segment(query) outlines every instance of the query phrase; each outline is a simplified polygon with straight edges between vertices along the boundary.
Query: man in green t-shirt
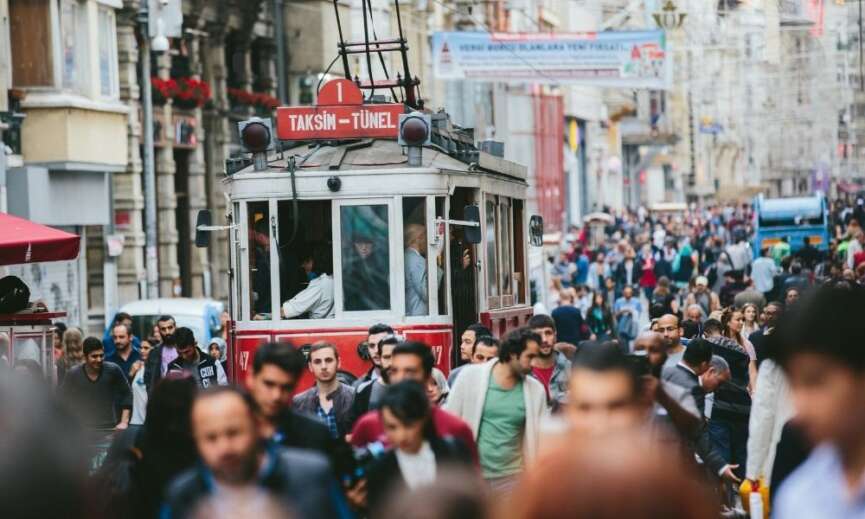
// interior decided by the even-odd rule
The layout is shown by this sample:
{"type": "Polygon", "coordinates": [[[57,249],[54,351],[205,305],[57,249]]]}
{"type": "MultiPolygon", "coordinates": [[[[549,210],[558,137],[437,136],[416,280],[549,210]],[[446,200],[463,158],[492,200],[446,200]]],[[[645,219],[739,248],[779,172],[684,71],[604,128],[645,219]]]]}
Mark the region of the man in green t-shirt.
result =
{"type": "Polygon", "coordinates": [[[510,333],[501,344],[498,358],[483,364],[467,366],[461,373],[449,396],[446,409],[462,418],[470,425],[477,440],[481,467],[484,477],[494,490],[505,491],[512,487],[527,458],[533,458],[538,450],[540,422],[547,413],[546,393],[542,383],[529,375],[532,369],[532,361],[538,354],[541,338],[526,327],[510,333]]]}

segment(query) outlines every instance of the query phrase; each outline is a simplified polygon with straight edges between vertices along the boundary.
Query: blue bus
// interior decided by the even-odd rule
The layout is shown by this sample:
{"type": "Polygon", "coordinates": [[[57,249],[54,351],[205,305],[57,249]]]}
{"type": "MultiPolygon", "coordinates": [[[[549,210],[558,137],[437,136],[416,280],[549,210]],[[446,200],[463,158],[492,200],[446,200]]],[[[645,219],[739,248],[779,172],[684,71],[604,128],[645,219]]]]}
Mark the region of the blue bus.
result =
{"type": "Polygon", "coordinates": [[[760,195],[754,199],[754,240],[752,247],[756,258],[763,248],[772,246],[780,241],[782,237],[787,237],[792,253],[801,248],[805,237],[809,238],[810,244],[822,251],[828,251],[831,239],[828,203],[824,195],[820,193],[809,197],[781,198],[769,199],[760,195]]]}

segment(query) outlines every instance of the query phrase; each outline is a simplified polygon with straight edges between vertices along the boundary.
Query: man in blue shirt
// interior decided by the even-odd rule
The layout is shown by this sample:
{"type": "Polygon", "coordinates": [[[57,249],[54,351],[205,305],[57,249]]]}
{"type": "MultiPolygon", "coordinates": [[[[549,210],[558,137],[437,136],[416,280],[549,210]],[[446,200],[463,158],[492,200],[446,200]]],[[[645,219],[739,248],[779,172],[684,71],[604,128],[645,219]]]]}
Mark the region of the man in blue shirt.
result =
{"type": "Polygon", "coordinates": [[[782,483],[776,501],[773,516],[778,519],[819,518],[826,519],[865,518],[865,407],[862,403],[865,387],[865,329],[861,322],[865,309],[865,287],[855,285],[851,287],[822,287],[807,295],[781,318],[777,331],[777,351],[772,352],[789,377],[791,392],[797,413],[795,420],[816,447],[808,459],[782,483]]]}
{"type": "Polygon", "coordinates": [[[133,347],[132,342],[133,337],[130,326],[124,323],[118,323],[113,326],[112,335],[113,343],[115,350],[112,354],[106,357],[105,360],[116,364],[121,368],[128,381],[131,380],[130,371],[131,367],[140,359],[140,353],[133,347]]]}

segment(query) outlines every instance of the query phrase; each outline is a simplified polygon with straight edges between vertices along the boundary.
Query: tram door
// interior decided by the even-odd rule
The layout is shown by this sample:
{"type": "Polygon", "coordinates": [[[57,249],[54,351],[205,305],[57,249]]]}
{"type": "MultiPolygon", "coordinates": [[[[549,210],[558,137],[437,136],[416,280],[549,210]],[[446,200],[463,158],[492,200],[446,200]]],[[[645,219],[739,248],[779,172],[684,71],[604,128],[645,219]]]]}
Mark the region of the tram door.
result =
{"type": "MultiPolygon", "coordinates": [[[[450,225],[450,254],[452,307],[454,328],[454,353],[453,366],[458,365],[459,357],[459,346],[461,334],[468,326],[477,322],[479,317],[477,295],[477,256],[476,246],[467,242],[464,238],[464,226],[450,225]]],[[[449,220],[464,220],[463,210],[468,205],[477,204],[476,189],[457,187],[451,198],[449,220]]]]}

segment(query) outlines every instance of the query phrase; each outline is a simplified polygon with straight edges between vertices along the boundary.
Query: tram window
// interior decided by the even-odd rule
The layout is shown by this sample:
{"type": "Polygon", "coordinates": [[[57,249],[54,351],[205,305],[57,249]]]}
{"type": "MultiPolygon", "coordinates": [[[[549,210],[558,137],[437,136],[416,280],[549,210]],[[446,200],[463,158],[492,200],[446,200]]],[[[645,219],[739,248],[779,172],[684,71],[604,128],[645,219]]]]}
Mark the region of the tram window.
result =
{"type": "Polygon", "coordinates": [[[513,217],[512,221],[514,260],[514,285],[515,303],[520,304],[526,303],[525,279],[526,281],[525,252],[526,234],[524,230],[523,209],[523,201],[514,199],[512,209],[513,217]]]}
{"type": "Polygon", "coordinates": [[[270,319],[271,305],[270,236],[270,223],[268,202],[262,202],[251,202],[247,204],[248,210],[249,253],[250,319],[270,319]]]}
{"type": "MultiPolygon", "coordinates": [[[[439,315],[447,315],[448,311],[446,278],[443,276],[439,279],[438,288],[438,307],[439,315]]],[[[446,235],[444,224],[441,229],[436,229],[436,233],[442,232],[440,238],[438,252],[436,259],[436,263],[439,269],[443,271],[446,263],[446,245],[445,247],[446,235]]],[[[435,212],[436,218],[446,218],[445,211],[445,197],[435,197],[435,212]]]]}
{"type": "Polygon", "coordinates": [[[331,217],[331,202],[327,200],[301,201],[284,200],[278,202],[279,233],[278,238],[278,248],[280,275],[280,300],[283,304],[283,315],[287,318],[319,318],[328,317],[333,311],[333,294],[332,281],[333,247],[331,217]]]}
{"type": "Polygon", "coordinates": [[[510,226],[510,207],[507,199],[500,197],[498,226],[499,224],[499,259],[501,279],[501,293],[503,297],[502,306],[512,306],[513,302],[512,291],[512,282],[510,226]]]}
{"type": "Polygon", "coordinates": [[[403,203],[404,266],[405,272],[405,312],[407,316],[422,316],[429,315],[428,263],[427,258],[428,250],[426,220],[426,199],[422,197],[404,197],[403,203]]]}
{"type": "MultiPolygon", "coordinates": [[[[486,271],[487,285],[487,295],[491,298],[495,297],[499,295],[498,271],[497,258],[497,227],[496,223],[497,215],[496,205],[494,197],[488,196],[486,201],[485,222],[486,255],[487,257],[486,271]]],[[[491,308],[499,306],[497,305],[489,305],[491,308]]]]}
{"type": "Polygon", "coordinates": [[[388,217],[388,208],[385,204],[371,205],[342,206],[340,210],[341,248],[343,296],[343,306],[345,311],[390,310],[390,279],[388,217]]]}

